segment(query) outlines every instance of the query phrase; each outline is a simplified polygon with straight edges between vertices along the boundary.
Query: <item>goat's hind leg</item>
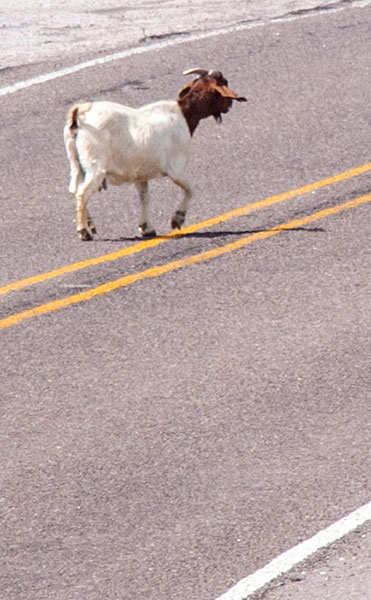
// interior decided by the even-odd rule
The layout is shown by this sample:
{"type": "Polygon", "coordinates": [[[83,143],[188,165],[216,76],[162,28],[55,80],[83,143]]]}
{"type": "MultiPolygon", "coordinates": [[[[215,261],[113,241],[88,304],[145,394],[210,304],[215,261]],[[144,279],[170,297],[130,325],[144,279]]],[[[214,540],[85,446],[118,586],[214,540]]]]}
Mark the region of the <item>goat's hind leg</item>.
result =
{"type": "Polygon", "coordinates": [[[87,215],[89,214],[86,207],[87,202],[88,198],[85,194],[76,194],[77,221],[77,231],[82,241],[89,241],[93,239],[91,231],[88,225],[88,219],[87,215]]]}
{"type": "Polygon", "coordinates": [[[89,241],[93,239],[93,234],[97,232],[95,226],[87,207],[87,203],[88,199],[94,192],[98,190],[105,176],[105,172],[96,173],[94,170],[90,170],[85,173],[84,181],[79,186],[75,197],[77,206],[77,230],[82,241],[89,241]]]}
{"type": "Polygon", "coordinates": [[[184,194],[182,201],[172,218],[170,224],[173,229],[181,229],[185,219],[189,206],[190,201],[192,197],[192,190],[188,182],[185,179],[173,178],[171,180],[183,190],[184,194]]]}
{"type": "Polygon", "coordinates": [[[88,210],[85,205],[85,219],[87,227],[87,229],[91,236],[97,233],[96,227],[92,218],[88,210]]]}
{"type": "Polygon", "coordinates": [[[84,179],[84,176],[79,165],[71,160],[70,175],[70,181],[68,190],[71,194],[75,195],[79,186],[83,183],[84,179]]]}

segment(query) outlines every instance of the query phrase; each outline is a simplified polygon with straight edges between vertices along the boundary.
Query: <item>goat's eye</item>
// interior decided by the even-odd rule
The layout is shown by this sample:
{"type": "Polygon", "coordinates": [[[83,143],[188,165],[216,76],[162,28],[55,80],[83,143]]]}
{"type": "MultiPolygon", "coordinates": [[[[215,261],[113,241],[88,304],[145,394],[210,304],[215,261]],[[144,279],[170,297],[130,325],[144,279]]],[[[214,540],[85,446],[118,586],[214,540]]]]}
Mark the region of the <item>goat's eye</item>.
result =
{"type": "Polygon", "coordinates": [[[219,73],[218,81],[219,85],[221,85],[228,86],[228,82],[224,76],[223,77],[222,73],[219,73]]]}

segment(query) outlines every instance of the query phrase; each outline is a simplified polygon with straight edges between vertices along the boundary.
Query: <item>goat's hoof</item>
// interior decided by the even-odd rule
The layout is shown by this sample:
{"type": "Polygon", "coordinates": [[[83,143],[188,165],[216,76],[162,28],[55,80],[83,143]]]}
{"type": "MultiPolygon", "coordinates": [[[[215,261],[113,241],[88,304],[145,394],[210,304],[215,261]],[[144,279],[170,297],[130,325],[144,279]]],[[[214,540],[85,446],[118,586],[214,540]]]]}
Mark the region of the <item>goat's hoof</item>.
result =
{"type": "Polygon", "coordinates": [[[170,224],[172,229],[181,229],[182,226],[185,220],[186,213],[178,210],[173,217],[170,224]]]}
{"type": "Polygon", "coordinates": [[[170,224],[172,229],[179,229],[180,231],[181,227],[181,226],[174,218],[172,219],[170,224]]]}
{"type": "Polygon", "coordinates": [[[90,241],[94,238],[92,236],[87,229],[83,229],[79,231],[80,239],[83,241],[90,241]]]}
{"type": "Polygon", "coordinates": [[[99,193],[100,192],[103,190],[107,190],[107,184],[106,179],[104,179],[101,185],[98,189],[99,193]]]}
{"type": "Polygon", "coordinates": [[[147,227],[147,223],[144,223],[139,226],[139,231],[144,239],[149,239],[153,238],[157,236],[155,229],[148,229],[147,227]]]}
{"type": "Polygon", "coordinates": [[[142,235],[143,239],[149,239],[157,237],[157,234],[155,230],[153,229],[154,230],[142,232],[142,235]]]}

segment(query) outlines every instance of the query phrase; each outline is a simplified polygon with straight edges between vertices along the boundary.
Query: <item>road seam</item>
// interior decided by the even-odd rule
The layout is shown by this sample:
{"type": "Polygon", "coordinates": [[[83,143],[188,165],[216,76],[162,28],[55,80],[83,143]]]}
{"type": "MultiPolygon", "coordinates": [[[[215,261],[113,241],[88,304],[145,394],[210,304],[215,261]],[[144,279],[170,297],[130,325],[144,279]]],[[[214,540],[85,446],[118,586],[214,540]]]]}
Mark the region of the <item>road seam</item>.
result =
{"type": "Polygon", "coordinates": [[[0,320],[0,328],[6,328],[17,324],[21,321],[59,310],[94,298],[143,280],[153,278],[189,266],[201,263],[226,254],[255,242],[272,237],[282,232],[301,228],[313,222],[371,202],[371,193],[338,205],[324,209],[301,218],[282,223],[267,230],[259,231],[222,246],[204,252],[128,275],[118,279],[77,294],[61,298],[25,311],[11,315],[4,319],[0,320]]]}
{"type": "MultiPolygon", "coordinates": [[[[187,37],[167,39],[149,44],[145,46],[135,46],[131,48],[79,63],[75,65],[41,75],[0,88],[0,97],[9,95],[19,91],[79,72],[85,69],[102,65],[133,56],[155,51],[182,44],[196,42],[221,35],[244,31],[274,23],[290,22],[311,16],[315,17],[322,13],[317,14],[313,13],[291,15],[277,18],[273,20],[243,23],[235,24],[227,27],[219,28],[204,32],[190,33],[187,37]]],[[[346,10],[350,6],[341,6],[330,9],[334,13],[346,10]]]]}

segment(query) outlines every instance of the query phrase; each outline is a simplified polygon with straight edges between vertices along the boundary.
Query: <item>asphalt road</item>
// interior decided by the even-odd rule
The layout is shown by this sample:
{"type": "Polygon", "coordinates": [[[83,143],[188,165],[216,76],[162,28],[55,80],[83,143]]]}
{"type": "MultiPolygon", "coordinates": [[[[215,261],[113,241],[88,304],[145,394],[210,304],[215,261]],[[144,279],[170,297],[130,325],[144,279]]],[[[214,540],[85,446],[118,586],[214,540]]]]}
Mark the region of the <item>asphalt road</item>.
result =
{"type": "MultiPolygon", "coordinates": [[[[73,203],[67,192],[68,168],[61,136],[66,112],[74,100],[108,98],[136,106],[156,99],[174,97],[184,82],[181,73],[186,67],[210,65],[220,68],[238,93],[246,95],[249,103],[235,106],[220,127],[210,120],[201,124],[195,135],[190,175],[196,192],[187,223],[198,223],[251,203],[251,212],[126,255],[29,285],[1,295],[1,508],[2,516],[0,583],[1,597],[8,600],[133,600],[211,600],[276,556],[370,500],[371,325],[370,170],[357,175],[356,168],[370,162],[370,44],[371,6],[294,20],[184,44],[97,67],[1,98],[1,286],[136,245],[137,205],[134,188],[111,188],[89,202],[99,233],[93,243],[80,243],[75,231],[73,203]],[[142,270],[151,276],[87,300],[83,293],[142,270]],[[29,316],[12,325],[11,317],[45,304],[45,315],[29,316]],[[54,311],[54,301],[80,293],[80,301],[54,311]],[[277,198],[279,194],[331,178],[327,184],[277,198]],[[218,256],[190,259],[215,248],[218,256]],[[175,262],[189,257],[189,267],[175,262]],[[164,275],[156,267],[170,264],[164,275]],[[332,176],[347,172],[340,181],[332,176]]],[[[154,225],[164,235],[179,196],[170,183],[163,181],[152,184],[154,225]]],[[[42,67],[46,71],[69,65],[67,56],[42,67]]],[[[35,74],[32,65],[17,74],[35,74]]]]}

